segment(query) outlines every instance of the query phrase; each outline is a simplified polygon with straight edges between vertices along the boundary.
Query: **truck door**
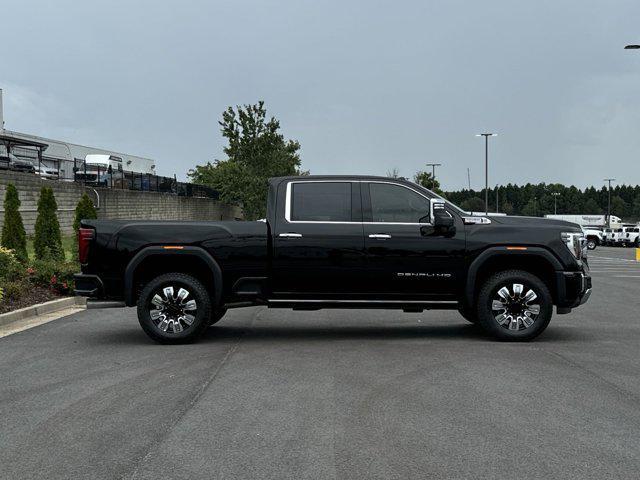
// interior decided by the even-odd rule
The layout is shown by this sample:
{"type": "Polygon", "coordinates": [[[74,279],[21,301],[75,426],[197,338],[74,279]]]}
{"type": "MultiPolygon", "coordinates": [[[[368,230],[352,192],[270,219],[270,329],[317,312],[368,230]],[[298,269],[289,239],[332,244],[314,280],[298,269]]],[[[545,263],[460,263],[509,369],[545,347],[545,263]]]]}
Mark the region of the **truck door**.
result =
{"type": "Polygon", "coordinates": [[[272,289],[275,294],[289,298],[321,294],[340,297],[361,291],[366,260],[364,250],[360,187],[358,182],[335,180],[298,180],[280,184],[278,195],[278,212],[273,237],[274,251],[272,269],[272,289]]]}
{"type": "Polygon", "coordinates": [[[371,181],[362,185],[365,252],[367,256],[368,285],[371,291],[397,298],[402,296],[442,298],[455,295],[463,286],[465,239],[464,226],[460,217],[452,212],[457,232],[451,236],[437,235],[431,226],[430,209],[430,200],[417,189],[400,183],[371,181]]]}

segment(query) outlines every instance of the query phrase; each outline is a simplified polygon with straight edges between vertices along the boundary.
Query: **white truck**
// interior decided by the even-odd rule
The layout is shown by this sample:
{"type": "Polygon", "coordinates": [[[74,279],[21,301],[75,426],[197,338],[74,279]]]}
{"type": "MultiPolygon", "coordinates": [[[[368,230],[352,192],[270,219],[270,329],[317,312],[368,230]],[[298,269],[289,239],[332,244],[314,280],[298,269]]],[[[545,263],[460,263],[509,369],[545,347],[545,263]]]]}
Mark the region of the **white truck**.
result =
{"type": "MultiPolygon", "coordinates": [[[[584,227],[587,226],[603,227],[607,226],[607,216],[599,214],[586,214],[582,215],[570,214],[549,214],[544,216],[547,218],[572,222],[584,227]]],[[[610,224],[616,225],[621,223],[621,219],[614,215],[610,215],[610,224]]]]}
{"type": "Polygon", "coordinates": [[[623,224],[622,226],[614,229],[614,233],[612,245],[620,247],[622,246],[626,246],[627,233],[629,232],[629,229],[633,229],[638,226],[634,224],[623,224]]]}
{"type": "Polygon", "coordinates": [[[605,236],[602,228],[598,227],[582,226],[583,233],[586,239],[587,247],[590,250],[594,250],[598,246],[605,244],[605,236]]]}
{"type": "Polygon", "coordinates": [[[637,248],[640,247],[640,227],[637,225],[630,227],[626,227],[622,241],[623,246],[632,246],[637,248]]]}

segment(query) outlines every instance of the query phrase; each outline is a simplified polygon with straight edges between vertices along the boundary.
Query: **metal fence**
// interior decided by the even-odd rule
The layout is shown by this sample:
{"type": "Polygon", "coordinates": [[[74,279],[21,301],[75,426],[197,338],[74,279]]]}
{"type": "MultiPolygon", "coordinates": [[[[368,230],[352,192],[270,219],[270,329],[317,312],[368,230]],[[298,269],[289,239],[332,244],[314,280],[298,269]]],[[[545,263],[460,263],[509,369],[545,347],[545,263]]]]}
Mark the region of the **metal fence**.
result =
{"type": "Polygon", "coordinates": [[[44,158],[38,169],[40,175],[51,180],[70,181],[81,183],[88,186],[127,190],[157,192],[168,193],[183,196],[219,199],[219,191],[207,186],[177,181],[175,176],[169,177],[117,169],[87,163],[81,159],[70,161],[44,158]]]}

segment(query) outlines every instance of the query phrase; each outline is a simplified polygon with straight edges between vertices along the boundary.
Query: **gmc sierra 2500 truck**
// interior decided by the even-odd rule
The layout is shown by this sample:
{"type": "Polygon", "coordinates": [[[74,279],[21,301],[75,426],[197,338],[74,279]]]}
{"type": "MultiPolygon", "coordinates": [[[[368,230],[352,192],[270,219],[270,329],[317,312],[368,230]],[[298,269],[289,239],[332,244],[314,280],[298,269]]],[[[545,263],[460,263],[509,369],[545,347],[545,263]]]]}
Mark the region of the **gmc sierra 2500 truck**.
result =
{"type": "Polygon", "coordinates": [[[364,176],[306,176],[275,178],[269,184],[267,218],[262,221],[231,222],[82,220],[79,232],[79,256],[83,271],[75,277],[76,293],[90,298],[89,307],[136,306],[140,325],[151,338],[162,343],[177,343],[195,340],[210,325],[217,323],[229,308],[259,305],[300,310],[331,308],[382,308],[418,312],[430,309],[456,309],[470,322],[476,323],[500,340],[529,341],[544,331],[552,316],[554,304],[559,314],[567,313],[588,300],[591,288],[584,238],[580,226],[562,221],[537,218],[499,216],[491,217],[473,216],[421,186],[405,180],[364,176]]]}

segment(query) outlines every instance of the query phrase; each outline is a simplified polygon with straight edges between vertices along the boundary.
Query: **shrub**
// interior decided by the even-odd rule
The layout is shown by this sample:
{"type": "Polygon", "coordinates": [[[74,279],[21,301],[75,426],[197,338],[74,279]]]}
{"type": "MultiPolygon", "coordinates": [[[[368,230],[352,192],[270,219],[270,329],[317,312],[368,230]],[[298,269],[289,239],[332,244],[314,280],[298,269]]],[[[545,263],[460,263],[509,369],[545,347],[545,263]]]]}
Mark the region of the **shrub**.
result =
{"type": "Polygon", "coordinates": [[[74,240],[74,256],[77,257],[78,253],[78,238],[77,234],[80,227],[80,221],[83,219],[97,219],[97,213],[92,201],[85,191],[82,196],[76,207],[75,212],[73,227],[75,233],[74,240]]]}
{"type": "Polygon", "coordinates": [[[12,250],[0,246],[0,280],[12,280],[20,276],[21,270],[21,266],[12,250]]]}
{"type": "Polygon", "coordinates": [[[64,260],[64,252],[62,247],[62,243],[59,223],[56,215],[57,205],[53,191],[50,187],[42,187],[40,197],[38,203],[38,213],[35,225],[35,230],[34,247],[36,259],[41,260],[64,260]]]}
{"type": "Polygon", "coordinates": [[[12,184],[8,184],[4,201],[4,222],[0,239],[0,244],[5,247],[13,250],[17,259],[22,262],[27,262],[26,235],[21,215],[19,209],[21,204],[16,187],[12,184]]]}
{"type": "Polygon", "coordinates": [[[19,279],[15,280],[2,283],[3,296],[2,300],[6,302],[18,300],[29,287],[27,283],[24,279],[19,279]]]}
{"type": "Polygon", "coordinates": [[[77,265],[73,262],[60,262],[49,260],[34,260],[27,272],[31,282],[37,285],[50,288],[60,293],[67,293],[73,289],[73,276],[77,271],[77,265]]]}

